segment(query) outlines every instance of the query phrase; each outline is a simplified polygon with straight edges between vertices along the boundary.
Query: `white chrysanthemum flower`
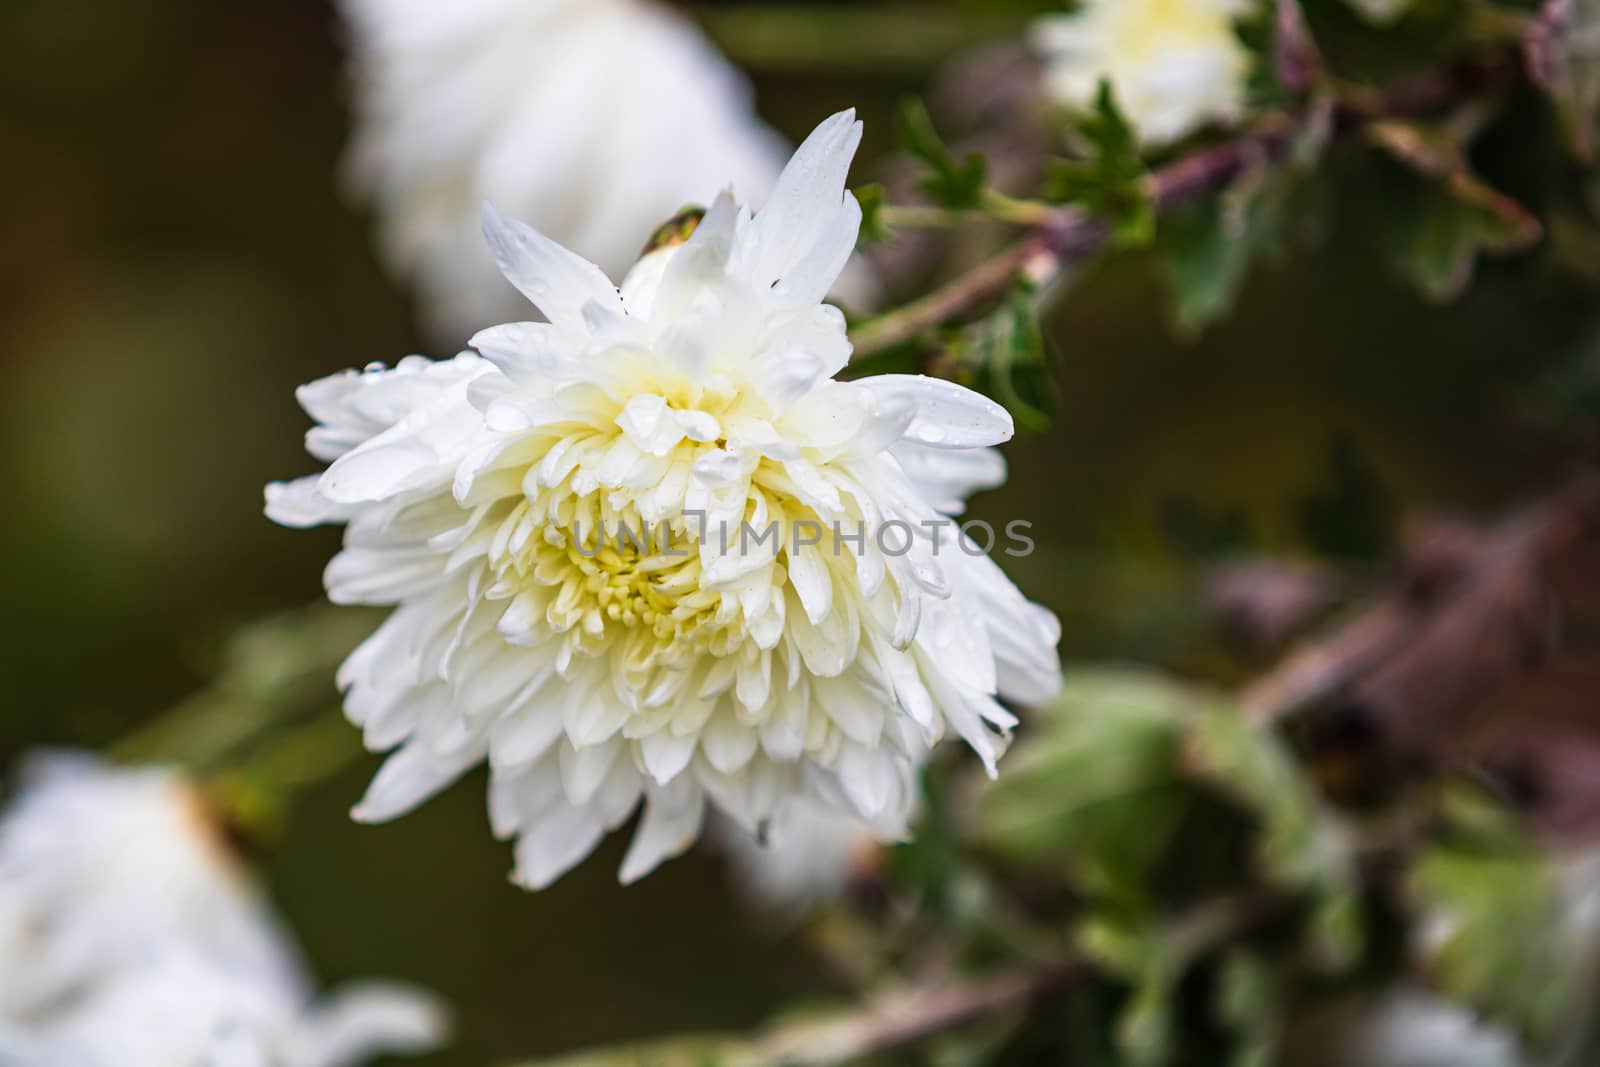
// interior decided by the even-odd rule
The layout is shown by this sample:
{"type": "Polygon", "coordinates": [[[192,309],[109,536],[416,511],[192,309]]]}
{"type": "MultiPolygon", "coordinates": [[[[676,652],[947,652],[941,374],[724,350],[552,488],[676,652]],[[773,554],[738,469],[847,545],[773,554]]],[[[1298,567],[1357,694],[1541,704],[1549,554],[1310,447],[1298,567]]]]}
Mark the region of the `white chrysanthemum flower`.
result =
{"type": "Polygon", "coordinates": [[[479,326],[518,315],[482,246],[478,218],[481,203],[491,201],[617,276],[632,264],[650,231],[689,203],[705,204],[731,182],[746,198],[766,194],[787,152],[781,140],[755,116],[750,86],[686,18],[654,0],[341,0],[349,28],[358,116],[350,169],[355,182],[373,200],[389,259],[419,287],[431,328],[458,343],[479,326]]]}
{"type": "Polygon", "coordinates": [[[222,968],[281,984],[297,973],[298,964],[264,910],[245,872],[232,860],[200,797],[181,778],[161,770],[113,771],[87,757],[58,756],[34,761],[24,776],[22,793],[0,823],[0,1019],[23,1023],[46,1015],[112,973],[133,968],[178,943],[215,960],[222,968]]]}
{"type": "Polygon", "coordinates": [[[26,1031],[0,1026],[0,1065],[7,1067],[356,1067],[379,1055],[423,1053],[436,1047],[443,1023],[434,1004],[406,990],[376,985],[349,989],[323,1003],[307,1003],[291,990],[229,972],[191,953],[173,950],[143,968],[93,990],[42,1025],[26,1031]]]}
{"type": "Polygon", "coordinates": [[[1257,7],[1256,0],[1085,0],[1077,12],[1041,17],[1031,29],[1034,47],[1047,61],[1046,83],[1048,95],[1064,106],[1080,110],[1093,108],[1103,82],[1110,82],[1118,104],[1147,145],[1169,144],[1211,123],[1237,123],[1245,113],[1250,56],[1236,32],[1236,20],[1257,7]]]}
{"type": "Polygon", "coordinates": [[[55,756],[34,761],[24,777],[22,792],[0,822],[0,1064],[13,1067],[340,1067],[384,1050],[406,1051],[437,1043],[442,1025],[437,1007],[418,995],[380,987],[354,991],[324,1006],[315,1005],[297,953],[245,872],[232,858],[196,789],[165,769],[112,769],[86,756],[55,756]]]}
{"type": "Polygon", "coordinates": [[[903,833],[920,760],[952,728],[992,766],[1014,721],[995,698],[1045,699],[1058,682],[1055,620],[1023,599],[995,564],[922,525],[1004,474],[993,445],[1011,436],[1011,419],[997,404],[954,384],[910,375],[835,382],[852,352],[841,313],[821,303],[856,244],[861,208],[843,189],[861,127],[848,112],[825,122],[800,149],[758,216],[723,196],[685,244],[649,254],[618,289],[596,267],[525,226],[486,212],[486,233],[505,274],[550,321],[494,327],[474,338],[481,353],[336,376],[304,388],[312,453],[333,463],[324,474],[269,488],[269,515],[289,525],[347,522],[346,547],[326,572],[333,601],[398,606],[341,670],[348,711],[375,750],[396,747],[356,813],[370,822],[400,816],[486,757],[492,769],[490,808],[495,831],[515,838],[519,881],[543,887],[582,859],[644,800],[645,814],[621,873],[631,882],[696,839],[708,798],[752,831],[802,798],[858,817],[887,834],[903,833]]]}
{"type": "Polygon", "coordinates": [[[1344,1033],[1335,1062],[1350,1067],[1522,1067],[1525,1062],[1513,1034],[1476,1017],[1465,1008],[1420,991],[1402,990],[1385,997],[1374,1011],[1344,1033]]]}

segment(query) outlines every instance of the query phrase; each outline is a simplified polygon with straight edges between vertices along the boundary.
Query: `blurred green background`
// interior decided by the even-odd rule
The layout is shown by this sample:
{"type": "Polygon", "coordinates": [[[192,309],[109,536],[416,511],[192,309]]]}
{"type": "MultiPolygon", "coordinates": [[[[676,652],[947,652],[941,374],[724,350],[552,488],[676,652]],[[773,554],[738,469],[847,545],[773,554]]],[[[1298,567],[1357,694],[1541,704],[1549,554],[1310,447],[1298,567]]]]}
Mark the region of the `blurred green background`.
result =
{"type": "MultiPolygon", "coordinates": [[[[292,389],[312,377],[421,349],[406,298],[376,262],[366,218],[343,198],[335,178],[346,131],[338,25],[329,6],[308,0],[59,4],[50,0],[7,0],[0,13],[0,351],[0,489],[8,506],[0,534],[7,613],[0,625],[8,669],[0,747],[6,765],[39,744],[97,745],[121,735],[202,684],[236,623],[315,600],[337,533],[291,534],[261,518],[261,485],[311,470],[292,389]]],[[[1193,342],[1176,339],[1147,263],[1114,263],[1074,290],[1053,316],[1062,404],[1054,429],[1011,445],[1012,483],[979,502],[980,517],[1033,520],[1040,553],[1010,567],[1025,589],[1064,617],[1066,657],[1167,662],[1227,677],[1244,668],[1220,655],[1194,595],[1205,563],[1239,550],[1286,550],[1377,563],[1410,514],[1495,508],[1551,481],[1566,441],[1540,414],[1538,383],[1584,350],[1583,293],[1562,256],[1548,253],[1489,269],[1465,305],[1433,310],[1373,266],[1363,201],[1338,204],[1324,246],[1257,273],[1234,320],[1193,342]]],[[[614,884],[620,838],[550,892],[529,896],[506,883],[510,854],[488,836],[479,775],[392,827],[358,828],[344,816],[377,761],[370,760],[307,796],[262,855],[273,890],[325,979],[388,975],[429,984],[457,1005],[461,1037],[437,1064],[473,1064],[662,1032],[749,1026],[797,991],[827,992],[831,980],[801,943],[740,903],[719,861],[704,849],[625,892],[614,884]]],[[[758,73],[763,112],[793,138],[840,105],[862,105],[876,151],[887,148],[895,99],[920,87],[937,57],[923,63],[758,73]]],[[[1546,167],[1514,130],[1492,137],[1485,167],[1513,185],[1546,167]]]]}

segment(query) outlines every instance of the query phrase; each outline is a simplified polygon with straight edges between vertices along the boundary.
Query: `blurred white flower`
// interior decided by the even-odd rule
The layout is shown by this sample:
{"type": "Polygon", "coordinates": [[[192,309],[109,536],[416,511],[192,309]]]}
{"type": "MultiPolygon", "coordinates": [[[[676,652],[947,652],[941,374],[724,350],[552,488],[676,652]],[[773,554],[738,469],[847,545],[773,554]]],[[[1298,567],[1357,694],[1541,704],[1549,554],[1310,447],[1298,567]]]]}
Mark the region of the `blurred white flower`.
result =
{"type": "Polygon", "coordinates": [[[1480,1020],[1462,1007],[1420,991],[1404,990],[1387,995],[1372,1013],[1344,1032],[1337,1063],[1350,1067],[1521,1067],[1525,1062],[1511,1033],[1480,1020]]]}
{"type": "Polygon", "coordinates": [[[1256,0],[1085,0],[1078,11],[1039,18],[1030,33],[1035,48],[1047,61],[1046,84],[1048,94],[1062,106],[1080,110],[1092,109],[1104,80],[1110,83],[1118,104],[1148,146],[1168,145],[1207,124],[1234,124],[1244,116],[1250,58],[1236,31],[1236,20],[1258,6],[1256,0]]]}
{"type": "Polygon", "coordinates": [[[0,1067],[355,1067],[378,1055],[423,1053],[436,1047],[444,1024],[434,1003],[410,991],[377,985],[352,988],[322,1003],[309,1004],[294,990],[227,972],[210,961],[182,951],[166,952],[142,968],[97,987],[41,1025],[25,1031],[9,1030],[0,1022],[0,1067]]]}
{"type": "Polygon", "coordinates": [[[857,819],[809,804],[792,804],[756,838],[732,821],[721,822],[718,835],[740,886],[755,902],[782,912],[798,913],[841,896],[859,870],[870,862],[879,845],[871,831],[857,819]]]}
{"type": "Polygon", "coordinates": [[[322,1006],[315,1005],[297,953],[214,826],[203,798],[176,773],[153,769],[113,769],[85,755],[35,759],[24,776],[21,794],[0,821],[0,1066],[15,1067],[345,1067],[383,1051],[419,1051],[438,1042],[443,1026],[438,1007],[418,995],[378,986],[352,992],[322,1006]]]}
{"type": "Polygon", "coordinates": [[[324,474],[268,488],[268,514],[287,525],[347,522],[346,546],[325,575],[334,602],[397,605],[397,610],[341,669],[347,709],[375,750],[396,747],[355,814],[372,822],[404,814],[487,757],[492,770],[490,808],[496,833],[515,838],[519,882],[542,887],[576,864],[644,800],[646,811],[620,874],[631,882],[696,840],[708,798],[751,831],[802,799],[870,822],[880,835],[903,834],[919,761],[952,728],[992,766],[1014,721],[995,696],[1044,700],[1058,684],[1054,618],[1022,598],[996,565],[930,530],[937,508],[1003,479],[1003,462],[989,447],[1011,436],[1011,419],[1000,406],[955,384],[907,375],[835,382],[851,352],[842,315],[821,302],[855,246],[861,210],[843,185],[862,131],[849,112],[826,121],[799,150],[759,215],[723,196],[685,244],[646,256],[618,290],[598,268],[523,225],[488,213],[485,231],[504,272],[550,321],[494,327],[473,339],[481,353],[336,376],[302,389],[314,454],[333,463],[324,474]]]}
{"type": "Polygon", "coordinates": [[[136,968],[174,945],[183,945],[227,970],[282,984],[297,973],[298,963],[264,910],[245,872],[231,859],[200,798],[181,778],[161,770],[111,770],[87,757],[61,755],[34,760],[23,776],[22,792],[0,822],[0,1019],[25,1022],[45,1016],[112,974],[136,968]]]}
{"type": "Polygon", "coordinates": [[[484,201],[493,202],[617,276],[630,267],[653,230],[688,203],[706,204],[731,183],[746,199],[764,196],[779,172],[787,149],[755,116],[750,86],[686,18],[654,0],[340,0],[350,30],[357,123],[351,158],[352,178],[374,204],[389,259],[419,288],[431,329],[459,345],[476,327],[517,315],[514,293],[500,281],[482,245],[477,216],[484,201]]]}

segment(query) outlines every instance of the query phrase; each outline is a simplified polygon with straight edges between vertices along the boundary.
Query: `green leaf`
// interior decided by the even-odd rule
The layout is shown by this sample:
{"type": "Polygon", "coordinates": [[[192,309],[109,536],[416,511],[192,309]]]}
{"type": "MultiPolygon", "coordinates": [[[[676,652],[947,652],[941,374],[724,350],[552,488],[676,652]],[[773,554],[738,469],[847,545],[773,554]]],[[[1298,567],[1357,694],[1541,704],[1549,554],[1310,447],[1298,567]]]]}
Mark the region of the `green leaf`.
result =
{"type": "Polygon", "coordinates": [[[977,816],[979,837],[998,853],[1020,863],[1062,865],[1084,882],[1103,892],[1124,892],[1139,885],[1165,849],[1184,812],[1187,798],[1177,770],[1178,745],[1190,698],[1179,688],[1145,674],[1081,672],[1037,719],[1007,759],[1006,773],[981,795],[977,816]]]}
{"type": "Polygon", "coordinates": [[[963,872],[963,856],[952,813],[947,769],[936,760],[924,770],[921,791],[924,802],[910,837],[906,841],[887,849],[886,862],[896,884],[915,894],[921,907],[941,911],[946,909],[963,872]]]}
{"type": "Polygon", "coordinates": [[[1503,813],[1474,794],[1457,793],[1449,813],[1453,833],[1424,852],[1411,874],[1411,892],[1419,904],[1424,930],[1434,932],[1425,946],[1428,970],[1445,992],[1538,1038],[1551,1036],[1570,1008],[1588,948],[1585,938],[1573,936],[1560,882],[1551,866],[1503,813]]]}
{"type": "Polygon", "coordinates": [[[1294,757],[1273,731],[1256,727],[1232,708],[1208,708],[1196,715],[1190,728],[1187,753],[1190,767],[1219,790],[1255,813],[1262,823],[1261,859],[1271,882],[1288,889],[1319,889],[1332,884],[1347,885],[1350,874],[1348,856],[1337,838],[1329,832],[1316,797],[1294,757]]]}
{"type": "Polygon", "coordinates": [[[1511,252],[1525,248],[1528,242],[1521,224],[1500,211],[1452,197],[1436,196],[1430,198],[1407,242],[1403,261],[1407,275],[1428,298],[1440,302],[1448,302],[1460,296],[1470,284],[1477,259],[1481,253],[1511,252]]]}
{"type": "Polygon", "coordinates": [[[1136,132],[1119,109],[1110,82],[1102,80],[1094,109],[1080,120],[1076,128],[1087,149],[1084,158],[1053,161],[1047,178],[1046,197],[1056,203],[1078,205],[1109,220],[1113,228],[1113,243],[1126,248],[1146,245],[1155,237],[1155,209],[1148,190],[1148,172],[1139,149],[1136,132]]]}
{"type": "Polygon", "coordinates": [[[1192,336],[1232,312],[1253,263],[1259,258],[1283,256],[1294,238],[1316,238],[1323,213],[1319,197],[1326,191],[1319,167],[1330,141],[1335,113],[1332,99],[1318,97],[1310,104],[1303,128],[1289,145],[1281,162],[1270,164],[1264,160],[1241,173],[1217,198],[1184,207],[1162,218],[1156,240],[1157,262],[1174,297],[1174,320],[1179,331],[1192,336]]]}
{"type": "Polygon", "coordinates": [[[1118,1018],[1115,1029],[1117,1045],[1132,1067],[1160,1067],[1172,1060],[1177,988],[1190,961],[1170,946],[1164,930],[1155,924],[1101,915],[1084,922],[1079,931],[1079,945],[1087,956],[1107,971],[1127,981],[1132,991],[1118,1018]]]}
{"type": "Polygon", "coordinates": [[[873,183],[854,190],[854,194],[862,210],[862,219],[859,242],[863,244],[878,244],[885,243],[893,239],[894,233],[885,221],[883,210],[887,203],[887,190],[881,183],[873,183]]]}
{"type": "Polygon", "coordinates": [[[1247,233],[1234,229],[1218,205],[1204,204],[1188,208],[1162,222],[1158,246],[1158,262],[1174,298],[1173,315],[1179,332],[1195,335],[1209,325],[1227,316],[1235,305],[1255,253],[1247,233]]]}
{"type": "Polygon", "coordinates": [[[1274,731],[1257,728],[1232,708],[1206,708],[1193,718],[1186,750],[1190,769],[1254,814],[1260,825],[1257,853],[1265,879],[1277,887],[1316,899],[1311,932],[1318,961],[1329,968],[1342,968],[1353,961],[1361,949],[1357,883],[1353,860],[1334,823],[1328,818],[1297,760],[1274,731]]]}
{"type": "Polygon", "coordinates": [[[1460,139],[1447,129],[1394,121],[1369,125],[1367,134],[1376,145],[1416,177],[1395,196],[1394,253],[1402,273],[1430,299],[1446,303],[1461,295],[1470,283],[1480,255],[1505,255],[1527,250],[1543,235],[1540,222],[1516,201],[1486,184],[1470,170],[1460,139]]]}
{"type": "Polygon", "coordinates": [[[1158,262],[1173,293],[1175,322],[1182,333],[1194,334],[1230,313],[1245,282],[1250,265],[1259,255],[1280,253],[1283,247],[1281,221],[1289,192],[1288,182],[1257,170],[1246,174],[1216,200],[1188,207],[1161,221],[1157,244],[1158,262]]]}
{"type": "Polygon", "coordinates": [[[1250,952],[1236,951],[1226,958],[1221,971],[1217,995],[1218,1016],[1235,1036],[1235,1047],[1228,1067],[1271,1067],[1278,1062],[1278,1045],[1281,1034],[1281,998],[1278,978],[1263,960],[1250,952]]]}
{"type": "Polygon", "coordinates": [[[1020,277],[997,310],[961,330],[945,348],[951,366],[949,376],[1000,402],[1012,414],[1019,429],[1026,432],[1047,429],[1055,409],[1054,353],[1040,324],[1041,295],[1036,285],[1020,277]]]}
{"type": "Polygon", "coordinates": [[[1526,52],[1529,70],[1534,82],[1542,88],[1555,105],[1572,152],[1584,162],[1594,162],[1600,132],[1600,50],[1593,45],[1600,32],[1600,0],[1547,0],[1529,31],[1526,52]]]}
{"type": "Polygon", "coordinates": [[[929,172],[920,183],[921,190],[940,206],[955,210],[979,208],[987,179],[987,163],[980,153],[970,153],[958,160],[940,138],[929,112],[921,100],[909,97],[902,105],[900,115],[900,133],[902,141],[909,152],[928,167],[929,172]]]}

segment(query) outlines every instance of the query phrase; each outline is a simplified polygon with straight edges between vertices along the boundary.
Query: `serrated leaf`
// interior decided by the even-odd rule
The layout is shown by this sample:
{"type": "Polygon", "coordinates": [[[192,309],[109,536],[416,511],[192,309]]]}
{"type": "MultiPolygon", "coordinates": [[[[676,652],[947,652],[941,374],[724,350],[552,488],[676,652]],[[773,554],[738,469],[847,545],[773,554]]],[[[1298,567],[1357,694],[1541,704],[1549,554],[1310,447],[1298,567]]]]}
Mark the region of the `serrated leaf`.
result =
{"type": "Polygon", "coordinates": [[[973,209],[980,205],[987,180],[987,162],[980,153],[969,153],[958,160],[941,139],[925,104],[917,98],[908,98],[902,105],[900,115],[900,133],[903,144],[912,155],[926,165],[929,171],[919,184],[923,192],[938,205],[953,210],[973,209]]]}
{"type": "Polygon", "coordinates": [[[1573,967],[1561,927],[1559,890],[1549,868],[1532,851],[1436,845],[1421,858],[1413,873],[1411,885],[1434,937],[1427,947],[1427,964],[1432,977],[1447,993],[1536,1036],[1548,1036],[1571,1002],[1573,967]]]}
{"type": "Polygon", "coordinates": [[[1530,75],[1555,104],[1571,149],[1584,162],[1594,162],[1600,131],[1600,47],[1595,46],[1600,33],[1600,0],[1546,0],[1527,34],[1525,53],[1530,75]]]}
{"type": "Polygon", "coordinates": [[[1323,190],[1318,167],[1331,137],[1335,111],[1332,100],[1319,97],[1311,104],[1305,124],[1289,146],[1283,162],[1273,165],[1264,161],[1243,171],[1219,196],[1177,210],[1161,219],[1156,240],[1157,262],[1174,297],[1174,322],[1180,333],[1193,335],[1231,313],[1255,260],[1284,254],[1292,236],[1314,236],[1321,213],[1315,195],[1323,190]]]}
{"type": "Polygon", "coordinates": [[[1148,172],[1139,149],[1137,134],[1118,107],[1110,81],[1101,81],[1094,110],[1081,119],[1075,128],[1086,146],[1084,158],[1054,160],[1047,175],[1046,198],[1056,203],[1078,205],[1107,219],[1113,226],[1113,243],[1126,248],[1146,245],[1154,238],[1156,215],[1147,184],[1148,172]]]}
{"type": "Polygon", "coordinates": [[[1232,311],[1254,259],[1260,254],[1278,252],[1282,246],[1280,222],[1285,193],[1276,181],[1257,172],[1239,181],[1217,201],[1195,204],[1161,221],[1157,244],[1157,261],[1174,296],[1174,319],[1179,330],[1193,335],[1232,311]]]}
{"type": "Polygon", "coordinates": [[[1025,279],[1019,278],[1002,304],[990,314],[961,330],[945,349],[952,364],[950,376],[1000,402],[1013,416],[1020,431],[1031,432],[1047,428],[1055,410],[1054,354],[1041,326],[1040,290],[1025,279]]]}
{"type": "Polygon", "coordinates": [[[983,793],[977,810],[978,836],[997,852],[1021,863],[1065,863],[1081,878],[1103,889],[1138,885],[1161,853],[1184,810],[1186,795],[1176,770],[1181,723],[1188,709],[1184,691],[1143,674],[1083,674],[1072,680],[1008,756],[1006,773],[983,793]]]}
{"type": "Polygon", "coordinates": [[[1431,300],[1446,302],[1459,297],[1469,284],[1480,255],[1505,255],[1527,250],[1543,235],[1541,223],[1516,201],[1486,184],[1471,171],[1461,144],[1451,131],[1392,120],[1369,125],[1367,134],[1375,144],[1416,176],[1413,198],[1395,206],[1400,220],[1395,235],[1395,250],[1401,271],[1431,300]]]}
{"type": "Polygon", "coordinates": [[[1447,794],[1441,817],[1442,831],[1415,863],[1408,883],[1425,938],[1419,947],[1430,976],[1443,991],[1538,1040],[1550,1037],[1566,1020],[1591,964],[1596,930],[1588,913],[1593,874],[1578,867],[1576,883],[1528,838],[1517,817],[1481,790],[1459,787],[1447,794]]]}

